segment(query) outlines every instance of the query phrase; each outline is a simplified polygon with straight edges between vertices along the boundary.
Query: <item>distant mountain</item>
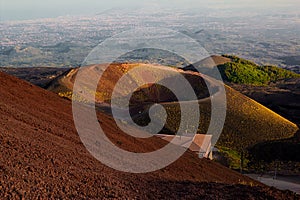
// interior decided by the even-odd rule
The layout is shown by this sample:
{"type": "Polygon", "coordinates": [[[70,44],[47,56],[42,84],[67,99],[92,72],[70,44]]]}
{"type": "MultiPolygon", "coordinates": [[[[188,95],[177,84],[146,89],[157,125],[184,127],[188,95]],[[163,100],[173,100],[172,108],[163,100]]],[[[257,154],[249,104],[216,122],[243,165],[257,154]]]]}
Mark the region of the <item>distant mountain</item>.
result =
{"type": "Polygon", "coordinates": [[[7,49],[4,51],[0,51],[0,55],[4,55],[12,57],[20,55],[35,56],[41,56],[42,52],[39,48],[37,48],[29,46],[25,48],[26,47],[17,46],[16,47],[12,47],[8,49],[7,49]]]}

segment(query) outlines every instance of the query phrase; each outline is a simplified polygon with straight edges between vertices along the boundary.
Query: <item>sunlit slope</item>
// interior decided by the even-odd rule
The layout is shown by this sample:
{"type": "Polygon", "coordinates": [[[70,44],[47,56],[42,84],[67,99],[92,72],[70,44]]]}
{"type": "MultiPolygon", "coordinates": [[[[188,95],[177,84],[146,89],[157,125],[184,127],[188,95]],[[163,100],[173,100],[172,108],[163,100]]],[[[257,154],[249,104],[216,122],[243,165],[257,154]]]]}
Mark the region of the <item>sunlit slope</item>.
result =
{"type": "Polygon", "coordinates": [[[258,142],[263,141],[279,139],[291,137],[295,134],[298,128],[295,124],[291,122],[267,108],[262,105],[229,87],[226,87],[227,95],[227,115],[225,124],[223,134],[218,143],[228,147],[232,145],[236,146],[237,148],[241,148],[252,145],[258,142]]]}
{"type": "MultiPolygon", "coordinates": [[[[76,80],[82,91],[81,95],[88,101],[92,101],[96,100],[97,103],[109,103],[112,97],[112,93],[114,92],[114,98],[122,98],[132,94],[132,90],[128,89],[131,85],[138,86],[142,86],[135,89],[139,94],[139,100],[136,98],[132,101],[137,103],[153,101],[153,99],[157,99],[157,101],[171,101],[176,99],[170,98],[170,91],[158,85],[153,84],[153,82],[159,82],[163,80],[175,86],[179,83],[175,81],[182,76],[187,80],[191,82],[197,82],[197,84],[190,83],[191,85],[196,92],[198,98],[208,97],[209,95],[206,89],[205,83],[201,77],[195,76],[196,72],[186,72],[182,70],[158,65],[142,64],[113,64],[107,65],[104,64],[100,65],[93,65],[81,68],[82,69],[72,69],[67,73],[57,78],[47,89],[54,92],[59,93],[61,97],[72,98],[73,85],[76,80]],[[133,73],[129,74],[124,84],[120,87],[116,87],[117,82],[126,74],[133,69],[135,70],[133,73]],[[94,88],[92,83],[98,83],[96,91],[91,88],[94,88]],[[81,79],[76,78],[79,72],[81,79]],[[142,84],[144,82],[150,84],[142,84]]],[[[184,91],[180,91],[184,96],[184,91]]]]}
{"type": "MultiPolygon", "coordinates": [[[[227,115],[223,131],[218,141],[218,145],[236,149],[239,150],[263,141],[275,140],[279,139],[292,137],[298,129],[296,125],[272,111],[253,100],[247,97],[227,86],[226,85],[227,101],[227,115]]],[[[178,103],[164,103],[165,108],[169,113],[169,117],[165,126],[169,130],[173,132],[177,132],[180,121],[180,109],[178,103]]],[[[209,125],[211,114],[211,101],[199,101],[199,105],[201,114],[201,118],[198,133],[206,133],[209,125]]],[[[193,109],[189,112],[193,113],[193,109]]],[[[212,135],[216,133],[208,133],[212,135]]]]}

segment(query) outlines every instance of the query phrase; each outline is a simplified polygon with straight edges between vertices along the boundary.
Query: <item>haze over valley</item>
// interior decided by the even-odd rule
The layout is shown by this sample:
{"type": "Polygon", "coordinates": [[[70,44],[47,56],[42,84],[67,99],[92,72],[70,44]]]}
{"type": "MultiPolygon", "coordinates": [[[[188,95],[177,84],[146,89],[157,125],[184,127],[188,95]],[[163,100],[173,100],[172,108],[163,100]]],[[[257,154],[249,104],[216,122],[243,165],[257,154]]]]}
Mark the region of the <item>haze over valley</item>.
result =
{"type": "MultiPolygon", "coordinates": [[[[105,40],[115,35],[131,29],[147,27],[169,28],[187,35],[200,43],[211,55],[218,54],[233,54],[253,61],[259,64],[269,64],[294,70],[299,73],[300,49],[300,23],[299,14],[292,9],[295,3],[279,6],[274,9],[264,7],[254,8],[245,6],[239,7],[233,7],[227,6],[220,10],[217,4],[212,6],[195,8],[169,8],[156,6],[152,7],[122,8],[114,8],[104,11],[77,16],[62,16],[54,18],[47,18],[16,21],[1,21],[0,31],[2,35],[0,42],[0,49],[1,67],[75,67],[80,65],[92,49],[105,40]]],[[[175,61],[170,63],[170,65],[177,65],[175,61]]],[[[143,55],[138,60],[144,60],[143,55]]]]}

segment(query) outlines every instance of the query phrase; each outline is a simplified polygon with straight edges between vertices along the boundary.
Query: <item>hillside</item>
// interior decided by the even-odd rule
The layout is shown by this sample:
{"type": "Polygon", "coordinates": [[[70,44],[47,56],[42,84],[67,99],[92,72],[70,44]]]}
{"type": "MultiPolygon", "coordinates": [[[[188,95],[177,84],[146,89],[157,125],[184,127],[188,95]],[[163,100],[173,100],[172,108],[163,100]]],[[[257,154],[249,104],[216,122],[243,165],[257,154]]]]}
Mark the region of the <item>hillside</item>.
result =
{"type": "MultiPolygon", "coordinates": [[[[145,174],[131,174],[118,172],[103,165],[89,154],[80,141],[73,124],[70,102],[60,98],[57,95],[7,75],[0,73],[1,84],[0,89],[1,93],[0,106],[0,149],[1,153],[0,162],[0,196],[5,199],[20,198],[30,199],[37,198],[61,198],[65,199],[84,198],[124,198],[124,195],[128,198],[200,198],[211,199],[252,198],[258,195],[261,199],[272,198],[291,199],[296,198],[291,192],[282,192],[262,186],[254,181],[207,160],[199,160],[195,154],[188,152],[171,166],[156,172],[145,174]],[[246,186],[250,182],[258,186],[246,186]],[[244,185],[231,185],[241,183],[244,185]]],[[[130,139],[120,136],[113,119],[100,112],[101,124],[107,131],[112,140],[117,137],[124,145],[140,151],[150,151],[165,143],[161,140],[155,137],[149,141],[130,139]]]]}
{"type": "Polygon", "coordinates": [[[283,69],[275,66],[260,66],[250,61],[234,56],[223,55],[233,61],[223,64],[217,66],[224,80],[233,83],[239,84],[260,85],[266,85],[272,82],[276,82],[282,80],[290,78],[300,78],[300,75],[288,70],[283,69]]]}
{"type": "MultiPolygon", "coordinates": [[[[296,125],[251,99],[243,95],[230,87],[226,86],[227,100],[227,116],[223,132],[219,140],[218,145],[235,149],[239,151],[252,145],[265,141],[292,137],[298,129],[296,125]]],[[[148,110],[153,103],[161,103],[166,109],[169,116],[163,131],[165,133],[172,133],[177,132],[180,122],[180,111],[179,104],[175,101],[178,101],[171,92],[162,87],[154,85],[149,85],[136,91],[131,98],[131,106],[132,110],[131,115],[136,122],[142,125],[149,123],[148,110]]],[[[206,86],[202,76],[198,73],[184,71],[179,69],[162,67],[160,66],[147,65],[149,70],[153,70],[162,74],[157,79],[167,79],[171,77],[176,81],[176,77],[172,77],[172,71],[176,71],[183,75],[190,83],[198,95],[201,116],[198,133],[206,133],[210,119],[211,108],[211,104],[206,86]]],[[[105,72],[99,82],[98,90],[96,93],[96,102],[100,104],[105,103],[110,103],[111,94],[117,81],[129,70],[142,64],[113,64],[105,72]]],[[[62,96],[68,98],[72,98],[72,85],[76,77],[77,69],[73,69],[69,74],[59,77],[54,85],[47,88],[58,93],[62,96]],[[61,91],[61,88],[65,88],[65,91],[61,91]]],[[[84,68],[84,72],[88,79],[93,79],[97,70],[97,66],[89,66],[84,68]]],[[[93,93],[89,91],[88,80],[82,80],[84,90],[88,91],[84,99],[93,100],[93,93]]],[[[114,91],[121,98],[127,96],[126,90],[121,90],[114,91]]],[[[140,78],[132,77],[131,82],[137,81],[140,78]]],[[[213,86],[213,81],[206,81],[213,86]]],[[[189,103],[188,98],[185,103],[189,103]]]]}
{"type": "Polygon", "coordinates": [[[211,68],[217,67],[223,79],[226,83],[239,84],[251,85],[256,86],[265,86],[272,83],[291,78],[300,78],[300,75],[294,72],[274,66],[269,65],[261,66],[253,62],[237,57],[238,56],[226,55],[220,56],[214,55],[184,68],[184,70],[189,71],[197,71],[196,68],[202,73],[207,74],[212,74],[211,68]]]}
{"type": "Polygon", "coordinates": [[[275,82],[266,86],[240,85],[242,84],[231,84],[229,85],[238,91],[262,104],[280,114],[286,118],[299,125],[300,125],[300,78],[293,78],[289,79],[283,80],[275,82]]]}
{"type": "MultiPolygon", "coordinates": [[[[236,89],[236,90],[253,99],[265,106],[271,109],[293,122],[300,126],[300,78],[292,78],[283,80],[264,86],[243,85],[237,84],[230,84],[230,86],[236,89]]],[[[252,156],[251,160],[258,162],[266,162],[265,167],[273,170],[275,165],[274,163],[280,161],[280,169],[278,173],[285,174],[299,174],[300,158],[296,152],[300,150],[300,130],[297,135],[293,138],[268,142],[261,143],[256,145],[249,150],[252,156]]]]}
{"type": "MultiPolygon", "coordinates": [[[[218,67],[224,80],[230,87],[263,105],[299,126],[300,124],[300,109],[299,101],[300,93],[299,89],[300,81],[300,75],[290,71],[279,68],[275,66],[260,66],[250,61],[233,56],[223,55],[225,56],[213,56],[197,63],[193,66],[201,69],[205,72],[206,71],[201,68],[218,67]],[[207,67],[207,60],[212,60],[216,63],[207,67]],[[230,61],[226,61],[223,59],[230,59],[230,61]],[[220,63],[220,59],[225,62],[220,63]]],[[[293,153],[298,151],[300,143],[296,136],[294,138],[284,139],[259,143],[247,150],[248,154],[248,157],[251,161],[250,165],[256,165],[256,168],[261,170],[261,166],[264,166],[265,170],[274,170],[275,164],[274,165],[275,160],[280,161],[280,168],[279,173],[288,174],[294,173],[299,174],[299,158],[293,153]],[[260,163],[267,161],[269,163],[263,165],[260,163]]],[[[195,68],[185,69],[186,70],[195,70],[195,68]]],[[[230,152],[234,156],[236,156],[234,152],[230,152]]],[[[239,167],[239,161],[235,164],[239,167]]],[[[227,149],[224,150],[227,154],[227,149]]]]}
{"type": "MultiPolygon", "coordinates": [[[[239,151],[244,149],[257,143],[270,140],[274,140],[291,137],[295,134],[298,129],[296,125],[258,103],[251,99],[241,94],[230,87],[226,87],[227,99],[227,112],[226,119],[223,131],[217,145],[234,149],[239,151]]],[[[201,118],[199,133],[201,133],[206,131],[210,118],[210,102],[200,102],[201,118]]],[[[178,117],[179,108],[178,104],[165,104],[168,109],[175,111],[167,127],[170,131],[174,127],[178,126],[178,117]]]]}
{"type": "MultiPolygon", "coordinates": [[[[209,96],[204,80],[201,77],[197,76],[192,72],[183,72],[185,71],[169,67],[163,67],[158,65],[136,64],[111,64],[103,73],[102,77],[99,81],[98,87],[95,96],[97,103],[110,103],[112,91],[116,94],[115,98],[123,98],[132,92],[122,88],[115,88],[115,85],[120,78],[130,70],[141,67],[145,67],[149,69],[149,71],[142,72],[137,72],[136,77],[135,74],[130,75],[129,80],[130,84],[139,84],[142,80],[147,80],[150,73],[156,73],[156,77],[151,77],[158,81],[166,79],[173,79],[177,80],[179,76],[175,76],[173,75],[179,71],[187,80],[198,84],[191,84],[193,88],[196,92],[199,99],[204,98],[209,96]]],[[[58,93],[62,96],[70,97],[70,93],[73,89],[74,82],[79,69],[76,68],[60,76],[47,87],[48,90],[58,93]]],[[[155,97],[157,102],[166,102],[174,100],[170,96],[171,94],[167,90],[161,91],[162,87],[151,88],[155,86],[151,85],[145,85],[140,91],[140,97],[142,102],[152,102],[155,97]],[[158,93],[155,96],[154,93],[158,93]]],[[[80,81],[82,89],[87,91],[85,95],[86,99],[92,100],[94,93],[89,89],[91,88],[90,81],[96,79],[96,76],[105,65],[94,65],[90,66],[84,67],[84,71],[82,71],[87,79],[80,81]]],[[[134,104],[142,103],[138,101],[134,104]]],[[[137,100],[139,99],[135,98],[133,99],[137,100]]]]}

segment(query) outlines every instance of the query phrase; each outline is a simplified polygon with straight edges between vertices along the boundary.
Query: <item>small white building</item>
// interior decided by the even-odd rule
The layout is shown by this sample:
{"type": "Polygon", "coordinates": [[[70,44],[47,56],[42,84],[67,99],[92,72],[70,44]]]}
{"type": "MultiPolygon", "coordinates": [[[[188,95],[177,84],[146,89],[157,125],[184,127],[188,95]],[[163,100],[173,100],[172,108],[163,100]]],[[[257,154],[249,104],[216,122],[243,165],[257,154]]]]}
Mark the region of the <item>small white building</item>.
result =
{"type": "Polygon", "coordinates": [[[188,136],[168,135],[161,135],[159,134],[155,136],[162,138],[162,139],[167,141],[170,142],[172,141],[173,144],[181,146],[187,148],[192,151],[198,154],[199,156],[199,158],[207,158],[211,159],[213,158],[212,151],[212,145],[211,143],[212,139],[212,135],[202,134],[197,134],[193,136],[188,136]],[[193,142],[190,144],[191,141],[193,142]]]}

